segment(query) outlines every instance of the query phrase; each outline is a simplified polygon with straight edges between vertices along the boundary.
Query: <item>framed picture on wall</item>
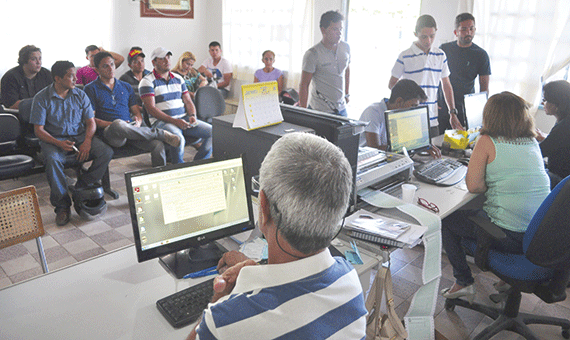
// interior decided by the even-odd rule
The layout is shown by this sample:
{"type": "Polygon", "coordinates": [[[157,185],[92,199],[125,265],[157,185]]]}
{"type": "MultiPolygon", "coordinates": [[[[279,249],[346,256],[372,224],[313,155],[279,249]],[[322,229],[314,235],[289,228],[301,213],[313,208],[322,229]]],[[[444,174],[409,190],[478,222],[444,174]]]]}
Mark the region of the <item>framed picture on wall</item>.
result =
{"type": "Polygon", "coordinates": [[[140,5],[140,16],[143,17],[178,18],[184,18],[193,19],[194,15],[194,11],[193,0],[141,0],[140,5]]]}

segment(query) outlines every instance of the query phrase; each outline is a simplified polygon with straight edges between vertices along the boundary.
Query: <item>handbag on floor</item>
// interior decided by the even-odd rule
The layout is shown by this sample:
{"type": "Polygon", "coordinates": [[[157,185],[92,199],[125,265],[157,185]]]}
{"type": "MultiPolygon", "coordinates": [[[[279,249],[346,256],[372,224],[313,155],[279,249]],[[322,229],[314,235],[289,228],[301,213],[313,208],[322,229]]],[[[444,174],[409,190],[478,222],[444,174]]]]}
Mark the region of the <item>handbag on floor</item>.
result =
{"type": "Polygon", "coordinates": [[[398,317],[395,311],[392,290],[392,280],[389,268],[385,268],[380,266],[369,292],[365,305],[369,313],[367,319],[366,340],[401,340],[406,339],[408,335],[401,321],[398,317]],[[380,310],[383,294],[384,289],[386,301],[387,314],[381,313],[380,310]]]}

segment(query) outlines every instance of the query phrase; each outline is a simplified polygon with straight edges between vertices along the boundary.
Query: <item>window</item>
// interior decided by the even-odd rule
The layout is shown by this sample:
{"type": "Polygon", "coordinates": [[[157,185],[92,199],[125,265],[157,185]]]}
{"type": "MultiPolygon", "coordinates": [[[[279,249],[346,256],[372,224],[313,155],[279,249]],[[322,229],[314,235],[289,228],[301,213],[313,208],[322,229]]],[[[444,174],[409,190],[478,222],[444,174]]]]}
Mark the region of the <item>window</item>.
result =
{"type": "Polygon", "coordinates": [[[351,48],[351,61],[350,100],[347,111],[350,118],[358,119],[364,110],[372,103],[381,101],[385,97],[389,97],[390,92],[388,85],[392,68],[400,52],[408,48],[416,39],[413,33],[415,28],[416,21],[420,13],[421,0],[393,0],[387,1],[365,0],[350,0],[349,7],[347,34],[347,40],[351,48]]]}
{"type": "Polygon", "coordinates": [[[507,90],[519,95],[528,101],[538,105],[541,97],[541,84],[546,81],[563,78],[567,73],[567,66],[570,61],[570,37],[568,33],[570,26],[570,3],[566,0],[554,0],[546,2],[537,0],[481,0],[475,2],[475,15],[477,22],[477,34],[482,41],[481,47],[487,50],[491,59],[492,73],[490,80],[490,92],[495,93],[507,90]]]}
{"type": "Polygon", "coordinates": [[[261,60],[263,51],[272,50],[276,56],[274,67],[286,72],[286,87],[298,88],[300,78],[302,58],[304,53],[312,44],[313,31],[312,26],[312,16],[313,0],[270,1],[250,0],[225,0],[223,6],[223,28],[224,54],[234,66],[234,76],[243,81],[253,82],[253,73],[264,66],[261,60]]]}

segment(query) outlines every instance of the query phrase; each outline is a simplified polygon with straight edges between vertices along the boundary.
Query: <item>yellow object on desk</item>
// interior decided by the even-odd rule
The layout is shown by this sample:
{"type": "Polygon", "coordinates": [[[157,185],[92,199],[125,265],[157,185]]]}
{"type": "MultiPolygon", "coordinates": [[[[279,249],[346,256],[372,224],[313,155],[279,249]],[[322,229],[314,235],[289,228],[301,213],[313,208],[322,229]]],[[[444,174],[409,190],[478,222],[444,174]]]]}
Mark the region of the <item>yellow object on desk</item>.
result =
{"type": "Polygon", "coordinates": [[[446,130],[444,136],[444,142],[449,143],[451,149],[456,149],[463,150],[467,148],[470,144],[474,142],[479,135],[479,129],[470,129],[466,131],[460,130],[446,130]]]}

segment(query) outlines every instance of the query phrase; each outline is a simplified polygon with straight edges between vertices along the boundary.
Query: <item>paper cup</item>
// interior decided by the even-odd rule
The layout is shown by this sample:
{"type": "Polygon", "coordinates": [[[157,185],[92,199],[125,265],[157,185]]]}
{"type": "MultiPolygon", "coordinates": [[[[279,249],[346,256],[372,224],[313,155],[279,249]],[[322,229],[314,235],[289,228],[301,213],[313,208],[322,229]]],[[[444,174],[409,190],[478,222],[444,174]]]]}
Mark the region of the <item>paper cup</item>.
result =
{"type": "Polygon", "coordinates": [[[414,203],[415,191],[416,193],[417,187],[411,184],[402,184],[401,188],[402,190],[402,200],[408,203],[414,203]]]}

